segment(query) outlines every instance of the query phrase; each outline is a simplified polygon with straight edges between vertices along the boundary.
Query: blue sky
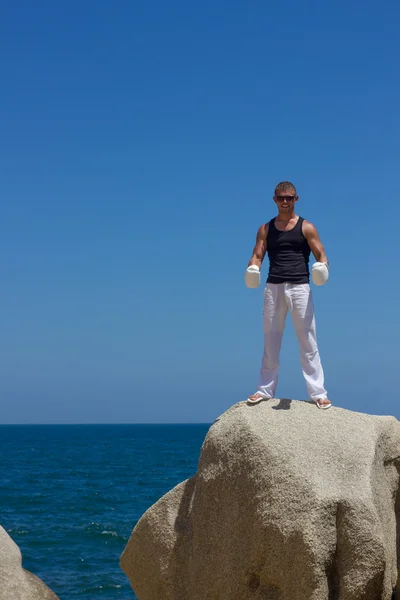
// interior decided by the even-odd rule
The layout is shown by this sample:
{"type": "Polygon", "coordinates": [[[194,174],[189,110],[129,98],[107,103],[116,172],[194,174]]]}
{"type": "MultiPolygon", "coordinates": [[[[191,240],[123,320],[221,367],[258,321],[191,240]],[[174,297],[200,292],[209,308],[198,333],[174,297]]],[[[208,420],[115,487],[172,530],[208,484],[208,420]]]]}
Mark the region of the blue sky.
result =
{"type": "MultiPolygon", "coordinates": [[[[329,283],[323,288],[313,288],[319,342],[329,395],[335,405],[367,413],[400,415],[399,333],[399,225],[397,221],[400,117],[400,84],[398,75],[400,6],[394,2],[280,2],[219,0],[192,3],[181,0],[144,2],[22,2],[2,4],[0,17],[1,95],[0,251],[2,286],[1,301],[0,384],[2,423],[212,422],[223,411],[256,390],[262,349],[262,289],[246,290],[243,277],[259,225],[275,215],[272,197],[275,183],[288,179],[296,184],[300,198],[297,212],[317,226],[332,266],[329,283]]],[[[306,399],[294,330],[289,318],[283,342],[278,396],[306,399]]]]}

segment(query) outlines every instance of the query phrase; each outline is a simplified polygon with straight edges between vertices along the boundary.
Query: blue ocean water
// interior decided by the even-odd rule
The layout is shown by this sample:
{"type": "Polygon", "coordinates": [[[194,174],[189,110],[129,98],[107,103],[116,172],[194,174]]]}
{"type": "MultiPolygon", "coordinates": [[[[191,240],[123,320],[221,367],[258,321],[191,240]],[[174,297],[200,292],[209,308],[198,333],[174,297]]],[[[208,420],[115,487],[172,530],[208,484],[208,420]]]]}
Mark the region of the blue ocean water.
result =
{"type": "Polygon", "coordinates": [[[210,425],[70,425],[0,426],[1,493],[0,508],[0,523],[21,549],[24,567],[39,577],[63,600],[78,598],[110,600],[114,599],[132,600],[135,596],[125,575],[119,567],[119,558],[137,521],[150,506],[176,485],[196,472],[201,446],[210,425]]]}

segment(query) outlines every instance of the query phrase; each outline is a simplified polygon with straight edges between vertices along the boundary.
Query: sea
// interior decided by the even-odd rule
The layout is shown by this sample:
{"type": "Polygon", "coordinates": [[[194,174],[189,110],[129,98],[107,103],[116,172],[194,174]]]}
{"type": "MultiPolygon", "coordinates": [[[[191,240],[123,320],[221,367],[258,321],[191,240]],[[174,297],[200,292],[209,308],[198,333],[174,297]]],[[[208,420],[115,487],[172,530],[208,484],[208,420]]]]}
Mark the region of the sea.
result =
{"type": "Polygon", "coordinates": [[[169,425],[0,425],[0,524],[21,549],[23,567],[41,578],[61,600],[85,599],[90,600],[131,600],[136,598],[128,579],[119,566],[119,560],[135,525],[147,509],[172,488],[196,472],[202,444],[209,428],[210,424],[169,425]]]}

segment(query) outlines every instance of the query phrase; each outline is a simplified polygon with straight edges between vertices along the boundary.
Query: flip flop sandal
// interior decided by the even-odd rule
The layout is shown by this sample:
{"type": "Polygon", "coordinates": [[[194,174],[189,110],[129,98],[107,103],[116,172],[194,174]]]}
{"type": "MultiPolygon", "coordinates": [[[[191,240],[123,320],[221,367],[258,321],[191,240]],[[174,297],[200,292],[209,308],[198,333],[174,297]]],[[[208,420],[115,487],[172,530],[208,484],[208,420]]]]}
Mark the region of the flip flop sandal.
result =
{"type": "Polygon", "coordinates": [[[251,399],[249,396],[247,399],[247,403],[252,405],[253,404],[257,404],[262,401],[264,400],[268,400],[269,398],[263,395],[259,392],[257,392],[253,395],[258,396],[256,399],[251,399]]]}
{"type": "Polygon", "coordinates": [[[320,399],[313,400],[313,401],[319,409],[325,410],[330,408],[332,405],[330,401],[329,402],[328,404],[319,404],[325,399],[318,398],[320,399]]]}

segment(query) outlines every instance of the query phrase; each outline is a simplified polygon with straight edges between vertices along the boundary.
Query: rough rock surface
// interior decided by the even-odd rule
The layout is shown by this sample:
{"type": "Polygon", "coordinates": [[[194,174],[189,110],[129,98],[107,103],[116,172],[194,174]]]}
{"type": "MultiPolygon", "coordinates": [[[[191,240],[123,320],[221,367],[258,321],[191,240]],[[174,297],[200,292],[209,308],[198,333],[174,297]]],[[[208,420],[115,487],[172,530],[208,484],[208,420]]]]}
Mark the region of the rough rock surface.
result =
{"type": "Polygon", "coordinates": [[[59,600],[57,596],[36,576],[22,568],[21,564],[22,562],[21,553],[18,547],[2,527],[0,527],[0,600],[59,600]]]}
{"type": "Polygon", "coordinates": [[[150,508],[138,522],[121,557],[121,564],[139,600],[391,600],[398,572],[400,513],[399,475],[400,469],[400,423],[393,417],[371,416],[333,407],[327,411],[318,410],[314,404],[300,401],[270,400],[251,407],[241,402],[222,415],[211,427],[203,444],[197,474],[177,486],[150,508]]]}

